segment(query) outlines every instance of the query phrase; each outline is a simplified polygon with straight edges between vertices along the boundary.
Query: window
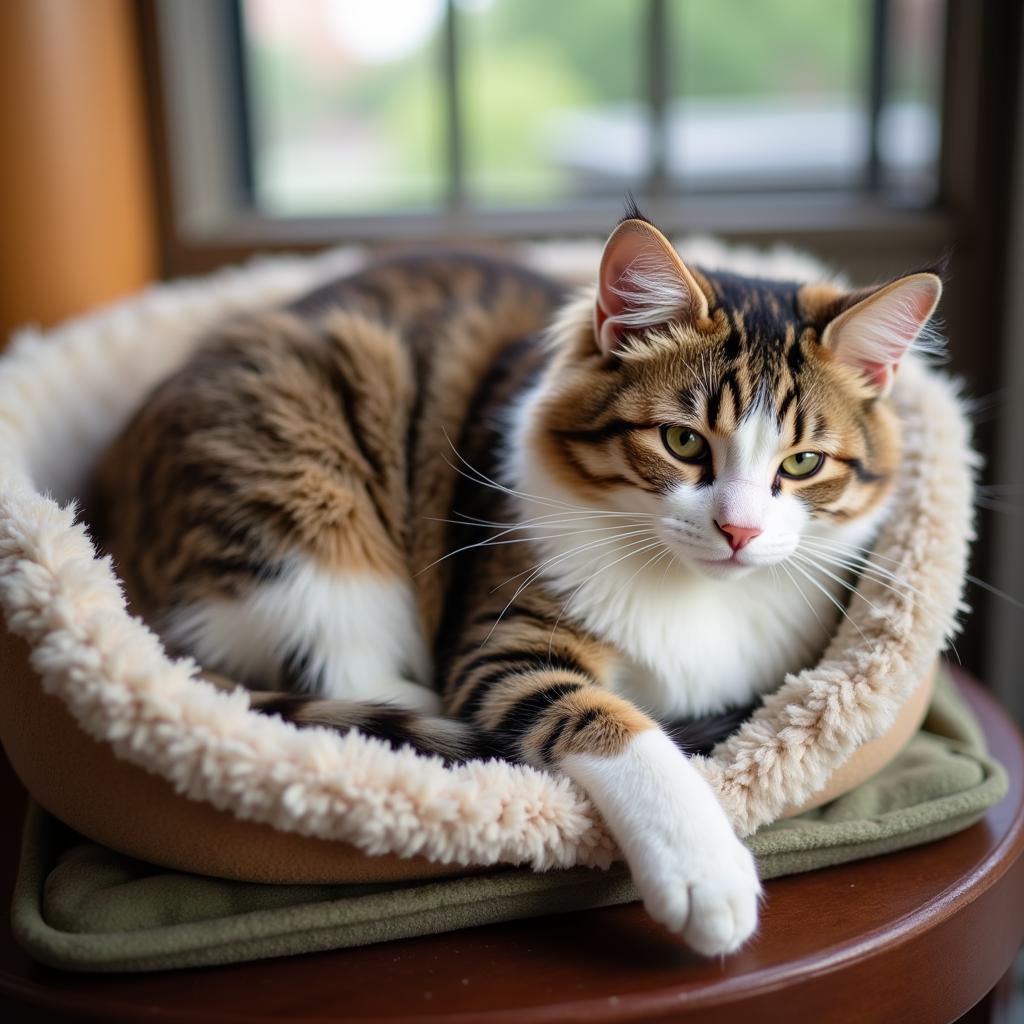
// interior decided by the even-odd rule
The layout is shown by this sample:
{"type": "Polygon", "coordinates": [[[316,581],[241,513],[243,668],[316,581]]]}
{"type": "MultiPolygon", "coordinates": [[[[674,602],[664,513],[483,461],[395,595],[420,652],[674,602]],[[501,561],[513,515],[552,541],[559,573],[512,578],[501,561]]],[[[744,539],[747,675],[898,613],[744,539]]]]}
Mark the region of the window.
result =
{"type": "Polygon", "coordinates": [[[444,163],[444,92],[439,71],[443,4],[438,0],[386,0],[382,3],[297,3],[278,0],[241,0],[241,16],[251,138],[251,162],[255,204],[270,215],[285,216],[351,213],[369,208],[394,212],[436,208],[448,188],[444,163]]]}
{"type": "Polygon", "coordinates": [[[275,216],[438,210],[449,204],[482,210],[563,204],[586,196],[621,196],[626,188],[667,192],[866,187],[922,202],[934,195],[938,140],[942,6],[939,0],[832,0],[828,3],[679,0],[456,0],[306,0],[241,0],[242,45],[250,124],[253,199],[260,210],[275,216]]]}
{"type": "Polygon", "coordinates": [[[309,242],[341,237],[397,238],[444,234],[540,234],[598,229],[613,218],[627,189],[668,211],[668,227],[686,205],[686,227],[720,230],[783,221],[794,227],[847,216],[856,201],[861,226],[884,213],[928,208],[936,196],[941,136],[945,8],[942,0],[715,0],[302,0],[153,0],[162,99],[167,121],[170,209],[179,233],[193,238],[309,242]],[[800,213],[784,217],[786,198],[799,195],[800,213]]]}

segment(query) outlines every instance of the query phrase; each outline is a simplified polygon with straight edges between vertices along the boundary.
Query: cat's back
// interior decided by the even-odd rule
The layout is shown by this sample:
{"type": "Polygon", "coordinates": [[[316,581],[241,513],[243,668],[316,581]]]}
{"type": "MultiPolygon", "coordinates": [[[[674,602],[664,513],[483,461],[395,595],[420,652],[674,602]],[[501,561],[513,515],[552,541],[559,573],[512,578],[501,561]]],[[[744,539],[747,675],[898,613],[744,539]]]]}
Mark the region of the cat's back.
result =
{"type": "Polygon", "coordinates": [[[485,251],[443,249],[434,251],[409,251],[376,259],[358,272],[326,282],[290,303],[288,309],[306,318],[317,318],[337,308],[357,309],[406,331],[421,329],[437,318],[476,309],[486,316],[512,300],[543,320],[564,297],[563,286],[516,261],[485,251]]]}
{"type": "Polygon", "coordinates": [[[185,591],[234,598],[258,581],[274,580],[298,550],[322,565],[389,573],[404,571],[420,557],[430,559],[443,538],[422,527],[425,516],[445,517],[457,484],[447,440],[461,437],[474,448],[475,422],[486,423],[493,406],[507,401],[543,358],[536,340],[561,297],[560,287],[520,266],[486,255],[453,252],[399,256],[374,263],[356,274],[326,283],[282,308],[234,318],[207,335],[184,366],[157,387],[109,451],[97,475],[97,522],[138,611],[155,614],[180,602],[185,591]]]}

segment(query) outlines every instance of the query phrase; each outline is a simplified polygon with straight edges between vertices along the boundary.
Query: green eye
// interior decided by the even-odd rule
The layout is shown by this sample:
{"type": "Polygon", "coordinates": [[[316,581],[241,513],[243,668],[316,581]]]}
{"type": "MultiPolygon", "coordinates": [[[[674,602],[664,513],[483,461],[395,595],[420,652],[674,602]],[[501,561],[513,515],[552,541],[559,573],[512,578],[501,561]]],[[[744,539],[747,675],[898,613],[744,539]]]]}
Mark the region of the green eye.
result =
{"type": "Polygon", "coordinates": [[[814,474],[824,464],[824,456],[816,452],[801,452],[789,456],[782,461],[780,468],[781,475],[791,478],[805,478],[814,474]]]}
{"type": "Polygon", "coordinates": [[[671,454],[682,461],[691,462],[698,462],[703,460],[707,455],[709,451],[708,443],[702,436],[694,431],[684,427],[674,426],[664,426],[662,430],[663,443],[671,454]]]}

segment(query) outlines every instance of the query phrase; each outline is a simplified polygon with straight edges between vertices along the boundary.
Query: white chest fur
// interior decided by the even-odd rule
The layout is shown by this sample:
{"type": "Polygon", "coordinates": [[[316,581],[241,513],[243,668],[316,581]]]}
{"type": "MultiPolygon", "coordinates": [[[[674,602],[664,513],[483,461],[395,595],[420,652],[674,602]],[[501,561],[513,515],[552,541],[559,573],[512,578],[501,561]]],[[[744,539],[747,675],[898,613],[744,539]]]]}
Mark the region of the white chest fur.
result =
{"type": "MultiPolygon", "coordinates": [[[[751,702],[757,695],[780,686],[786,674],[810,666],[827,645],[848,594],[835,561],[820,570],[809,569],[807,561],[758,568],[734,578],[714,579],[676,559],[659,540],[657,503],[635,514],[580,508],[579,499],[553,479],[534,456],[528,439],[536,392],[521,405],[513,419],[506,471],[516,490],[519,520],[537,548],[538,583],[559,595],[565,615],[614,648],[621,655],[613,686],[645,711],[666,720],[696,716],[751,702]]],[[[881,522],[883,509],[846,525],[810,524],[805,535],[857,546],[867,544],[881,522]]]]}
{"type": "Polygon", "coordinates": [[[616,690],[659,718],[674,719],[703,714],[750,702],[757,695],[778,686],[788,672],[809,664],[824,646],[838,611],[832,606],[816,609],[823,625],[815,619],[789,579],[762,571],[739,584],[697,579],[677,586],[672,594],[659,595],[658,588],[633,596],[632,614],[622,627],[608,632],[624,656],[616,680],[616,690]]]}
{"type": "Polygon", "coordinates": [[[578,556],[567,554],[573,542],[538,540],[545,557],[564,557],[548,571],[546,583],[563,597],[566,615],[620,651],[621,659],[615,679],[615,689],[658,718],[675,719],[699,715],[750,702],[758,694],[778,686],[786,674],[810,664],[825,645],[839,613],[834,601],[843,589],[833,581],[825,592],[802,578],[762,569],[734,581],[711,580],[666,559],[643,566],[654,551],[646,551],[613,564],[620,555],[612,552],[593,558],[593,549],[578,556]]]}

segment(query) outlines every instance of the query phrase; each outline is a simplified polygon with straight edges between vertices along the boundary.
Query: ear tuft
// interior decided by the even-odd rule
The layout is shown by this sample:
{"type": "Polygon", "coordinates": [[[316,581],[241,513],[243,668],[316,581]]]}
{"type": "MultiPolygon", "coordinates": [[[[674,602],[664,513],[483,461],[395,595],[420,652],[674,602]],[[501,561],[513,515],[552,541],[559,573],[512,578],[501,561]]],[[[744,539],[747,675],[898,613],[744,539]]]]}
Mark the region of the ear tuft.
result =
{"type": "Polygon", "coordinates": [[[619,222],[620,224],[629,220],[634,220],[653,225],[653,223],[640,209],[632,190],[627,190],[624,206],[624,213],[619,222]]]}
{"type": "Polygon", "coordinates": [[[888,394],[900,364],[910,347],[918,340],[933,314],[941,296],[942,284],[939,277],[931,273],[916,273],[900,279],[873,292],[840,314],[827,326],[822,339],[823,345],[831,351],[836,360],[857,370],[866,376],[881,396],[888,394]]]}
{"type": "Polygon", "coordinates": [[[606,243],[601,262],[595,311],[595,332],[600,348],[606,354],[621,346],[627,333],[661,325],[672,320],[696,320],[708,316],[707,299],[691,273],[662,233],[648,221],[631,218],[620,223],[606,243]]]}

